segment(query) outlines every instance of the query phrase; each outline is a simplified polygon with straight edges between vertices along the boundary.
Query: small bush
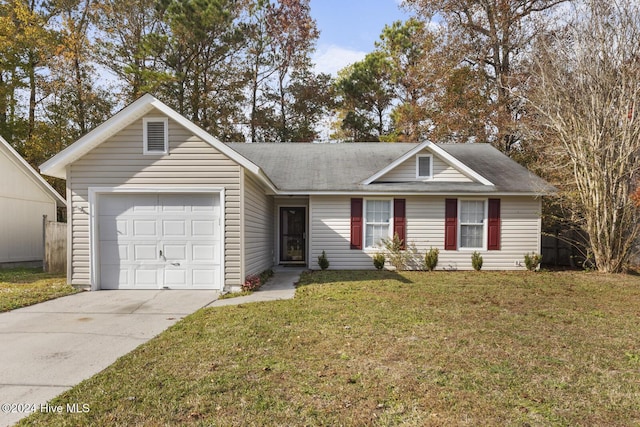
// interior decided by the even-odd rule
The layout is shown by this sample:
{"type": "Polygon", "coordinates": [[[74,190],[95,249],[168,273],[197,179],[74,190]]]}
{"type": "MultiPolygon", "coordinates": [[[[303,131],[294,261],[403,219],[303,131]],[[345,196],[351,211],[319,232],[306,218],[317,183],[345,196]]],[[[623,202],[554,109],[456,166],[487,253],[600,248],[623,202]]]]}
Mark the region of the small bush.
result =
{"type": "Polygon", "coordinates": [[[318,264],[321,269],[321,270],[325,270],[329,267],[330,263],[326,256],[326,254],[324,250],[323,250],[321,255],[318,258],[318,264]]]}
{"type": "Polygon", "coordinates": [[[392,239],[382,239],[382,243],[387,253],[389,261],[396,269],[398,271],[405,270],[409,261],[410,255],[409,253],[402,249],[403,244],[403,240],[395,233],[392,239]]]}
{"type": "Polygon", "coordinates": [[[373,263],[376,269],[381,271],[384,267],[386,259],[385,255],[382,253],[376,253],[373,257],[373,263]]]}
{"type": "Polygon", "coordinates": [[[529,253],[525,254],[524,258],[524,262],[527,269],[527,270],[531,271],[535,271],[538,267],[539,266],[541,261],[542,261],[542,255],[535,253],[531,252],[533,253],[529,253]]]}
{"type": "Polygon", "coordinates": [[[261,280],[259,275],[250,275],[246,277],[245,281],[241,287],[243,291],[254,291],[259,289],[262,284],[261,280]]]}
{"type": "Polygon", "coordinates": [[[474,270],[479,271],[481,270],[483,264],[483,260],[482,255],[478,252],[476,251],[475,250],[471,256],[471,262],[474,269],[474,270]]]}
{"type": "Polygon", "coordinates": [[[427,271],[433,271],[436,267],[438,262],[439,250],[438,248],[431,248],[425,255],[424,259],[425,263],[425,267],[427,271]]]}
{"type": "Polygon", "coordinates": [[[253,274],[246,277],[245,281],[241,287],[242,292],[246,292],[250,293],[257,290],[264,284],[273,276],[273,270],[269,269],[259,274],[253,274]]]}

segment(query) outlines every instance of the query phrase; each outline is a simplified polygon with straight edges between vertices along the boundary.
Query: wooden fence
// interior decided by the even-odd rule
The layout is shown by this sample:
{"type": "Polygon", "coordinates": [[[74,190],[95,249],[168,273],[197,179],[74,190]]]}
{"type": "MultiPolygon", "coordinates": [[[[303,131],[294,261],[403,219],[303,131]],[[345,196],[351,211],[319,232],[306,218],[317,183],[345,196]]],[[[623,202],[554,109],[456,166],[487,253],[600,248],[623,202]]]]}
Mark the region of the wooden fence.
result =
{"type": "Polygon", "coordinates": [[[48,220],[46,215],[43,215],[43,222],[44,252],[43,267],[44,271],[52,273],[62,273],[66,272],[67,251],[67,224],[48,220]]]}

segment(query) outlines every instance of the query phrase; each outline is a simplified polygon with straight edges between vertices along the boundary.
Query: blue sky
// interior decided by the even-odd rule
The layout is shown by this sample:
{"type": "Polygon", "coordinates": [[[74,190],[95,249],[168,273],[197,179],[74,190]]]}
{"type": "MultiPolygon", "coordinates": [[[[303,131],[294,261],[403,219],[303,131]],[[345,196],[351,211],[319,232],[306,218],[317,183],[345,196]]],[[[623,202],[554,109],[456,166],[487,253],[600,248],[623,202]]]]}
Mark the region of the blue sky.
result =
{"type": "Polygon", "coordinates": [[[311,14],[316,21],[320,34],[316,51],[313,57],[318,72],[332,73],[335,77],[338,70],[349,64],[360,60],[375,48],[374,43],[378,40],[384,26],[398,20],[406,20],[410,15],[399,7],[400,0],[310,0],[311,14]]]}

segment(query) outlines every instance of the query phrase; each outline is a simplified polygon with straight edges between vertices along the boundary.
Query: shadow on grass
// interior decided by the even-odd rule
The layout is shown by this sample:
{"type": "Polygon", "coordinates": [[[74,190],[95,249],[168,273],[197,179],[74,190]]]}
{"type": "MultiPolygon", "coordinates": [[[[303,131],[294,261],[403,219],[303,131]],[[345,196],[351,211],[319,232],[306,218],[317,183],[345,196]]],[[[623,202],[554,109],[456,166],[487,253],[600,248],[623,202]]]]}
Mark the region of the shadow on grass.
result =
{"type": "Polygon", "coordinates": [[[410,284],[414,282],[402,274],[394,271],[382,270],[381,271],[375,270],[306,270],[301,276],[297,286],[304,286],[312,284],[323,284],[339,282],[378,281],[376,280],[394,280],[406,284],[410,284]]]}

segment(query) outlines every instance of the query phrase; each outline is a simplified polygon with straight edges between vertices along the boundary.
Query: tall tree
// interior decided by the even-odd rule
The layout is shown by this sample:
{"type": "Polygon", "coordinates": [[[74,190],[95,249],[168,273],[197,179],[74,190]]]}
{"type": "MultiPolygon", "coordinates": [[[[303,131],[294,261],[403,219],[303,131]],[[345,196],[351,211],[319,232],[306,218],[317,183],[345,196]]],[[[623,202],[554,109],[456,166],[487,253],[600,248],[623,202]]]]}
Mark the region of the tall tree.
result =
{"type": "Polygon", "coordinates": [[[156,0],[100,0],[95,4],[94,23],[98,31],[97,37],[98,41],[96,48],[98,52],[97,59],[100,64],[105,67],[122,81],[124,102],[131,102],[146,92],[154,92],[162,81],[163,73],[158,73],[155,68],[156,59],[152,55],[148,48],[147,40],[150,34],[157,32],[160,24],[158,15],[154,7],[156,0]]]}
{"type": "Polygon", "coordinates": [[[625,269],[627,261],[639,232],[638,207],[633,203],[632,194],[640,178],[640,118],[638,108],[640,92],[640,7],[635,0],[613,0],[609,2],[586,0],[586,10],[579,9],[572,25],[564,32],[559,32],[540,43],[540,50],[536,53],[534,86],[537,90],[528,98],[545,126],[543,135],[554,138],[559,143],[547,160],[565,160],[573,174],[573,181],[569,187],[566,182],[558,184],[565,189],[564,200],[571,208],[573,218],[587,234],[597,269],[606,272],[619,272],[625,269]]]}
{"type": "Polygon", "coordinates": [[[520,129],[519,120],[523,112],[519,98],[512,95],[512,89],[522,83],[513,67],[518,64],[531,46],[531,42],[539,29],[535,24],[535,19],[542,14],[550,13],[554,7],[569,0],[404,0],[404,4],[415,10],[428,22],[436,15],[444,20],[444,26],[449,32],[448,40],[452,52],[460,51],[465,53],[464,60],[469,66],[482,72],[487,83],[489,106],[491,110],[491,121],[488,125],[494,127],[492,143],[507,153],[520,140],[520,129]]]}
{"type": "Polygon", "coordinates": [[[265,117],[264,123],[275,130],[272,134],[269,129],[262,129],[263,135],[271,133],[278,141],[291,141],[298,132],[294,130],[297,125],[293,119],[294,113],[291,108],[295,103],[295,95],[292,91],[296,86],[293,81],[293,74],[300,76],[307,76],[311,68],[310,56],[319,34],[315,22],[310,14],[309,0],[281,0],[272,5],[273,11],[267,15],[267,31],[270,35],[271,50],[270,57],[273,62],[275,70],[271,81],[264,86],[263,98],[266,103],[265,111],[260,114],[265,117]]]}
{"type": "Polygon", "coordinates": [[[242,47],[243,35],[236,22],[241,11],[240,4],[233,0],[161,0],[157,5],[161,24],[156,32],[147,36],[145,41],[154,60],[154,77],[160,81],[156,94],[179,112],[223,140],[236,140],[242,137],[236,125],[241,121],[241,104],[243,97],[244,74],[239,67],[239,51],[242,47]]]}
{"type": "Polygon", "coordinates": [[[366,55],[363,60],[355,63],[341,71],[335,86],[341,105],[340,110],[341,116],[340,125],[341,131],[336,136],[349,141],[379,141],[388,131],[388,113],[391,107],[394,96],[390,75],[391,68],[386,56],[379,50],[366,55]]]}
{"type": "Polygon", "coordinates": [[[376,44],[378,50],[384,54],[389,65],[389,75],[398,103],[391,114],[396,133],[393,138],[401,141],[418,142],[425,138],[428,130],[427,113],[433,92],[428,84],[429,80],[424,78],[428,71],[428,65],[426,61],[427,52],[433,48],[434,35],[428,32],[424,23],[412,18],[405,22],[397,21],[383,29],[380,39],[376,44]]]}

